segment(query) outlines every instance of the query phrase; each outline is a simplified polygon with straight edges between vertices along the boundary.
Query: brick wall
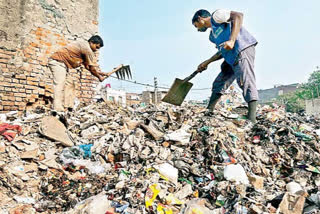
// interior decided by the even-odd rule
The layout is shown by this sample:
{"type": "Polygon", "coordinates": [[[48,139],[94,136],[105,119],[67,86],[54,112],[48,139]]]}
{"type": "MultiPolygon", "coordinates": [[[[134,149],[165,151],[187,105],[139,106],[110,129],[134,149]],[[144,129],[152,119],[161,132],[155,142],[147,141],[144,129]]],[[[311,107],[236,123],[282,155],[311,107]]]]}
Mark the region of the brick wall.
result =
{"type": "MultiPolygon", "coordinates": [[[[50,107],[52,102],[53,86],[52,75],[47,65],[49,56],[57,49],[66,45],[70,42],[76,40],[87,40],[92,35],[97,33],[98,27],[97,23],[98,15],[98,0],[85,1],[81,0],[74,2],[66,0],[47,1],[43,0],[22,0],[18,1],[8,0],[0,2],[0,17],[1,15],[0,28],[0,111],[23,110],[30,107],[32,108],[38,105],[46,105],[50,107]],[[75,8],[79,8],[79,14],[75,12],[75,8]]],[[[77,70],[70,70],[70,74],[74,77],[75,81],[76,95],[82,102],[91,102],[94,95],[94,90],[91,90],[97,85],[97,79],[90,74],[87,70],[81,68],[77,70]]]]}

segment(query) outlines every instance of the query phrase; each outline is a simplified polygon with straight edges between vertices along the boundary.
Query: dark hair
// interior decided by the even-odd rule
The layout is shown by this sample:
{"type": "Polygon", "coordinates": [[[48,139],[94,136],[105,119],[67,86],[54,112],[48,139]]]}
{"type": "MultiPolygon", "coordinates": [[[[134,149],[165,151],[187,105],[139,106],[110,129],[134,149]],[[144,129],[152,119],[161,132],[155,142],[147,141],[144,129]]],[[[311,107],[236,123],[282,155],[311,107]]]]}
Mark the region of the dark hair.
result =
{"type": "Polygon", "coordinates": [[[100,47],[103,47],[104,46],[103,41],[101,37],[97,35],[95,35],[93,36],[87,41],[95,44],[100,44],[100,47]]]}
{"type": "Polygon", "coordinates": [[[192,24],[193,24],[199,20],[199,17],[206,18],[206,17],[210,17],[211,15],[209,11],[202,9],[201,9],[197,11],[194,15],[192,19],[192,24]]]}

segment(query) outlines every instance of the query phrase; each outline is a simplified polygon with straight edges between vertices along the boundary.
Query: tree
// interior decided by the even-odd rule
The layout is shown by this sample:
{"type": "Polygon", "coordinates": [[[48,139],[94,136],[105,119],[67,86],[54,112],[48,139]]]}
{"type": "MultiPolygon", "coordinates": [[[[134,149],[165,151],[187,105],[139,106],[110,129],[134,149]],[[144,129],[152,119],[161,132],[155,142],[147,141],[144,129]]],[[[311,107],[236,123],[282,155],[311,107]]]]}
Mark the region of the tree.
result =
{"type": "Polygon", "coordinates": [[[307,83],[301,84],[300,88],[295,92],[279,96],[277,99],[280,103],[285,105],[286,106],[286,110],[290,112],[298,112],[304,109],[305,109],[305,100],[311,99],[318,98],[320,97],[320,69],[318,66],[316,69],[310,76],[307,83]]]}

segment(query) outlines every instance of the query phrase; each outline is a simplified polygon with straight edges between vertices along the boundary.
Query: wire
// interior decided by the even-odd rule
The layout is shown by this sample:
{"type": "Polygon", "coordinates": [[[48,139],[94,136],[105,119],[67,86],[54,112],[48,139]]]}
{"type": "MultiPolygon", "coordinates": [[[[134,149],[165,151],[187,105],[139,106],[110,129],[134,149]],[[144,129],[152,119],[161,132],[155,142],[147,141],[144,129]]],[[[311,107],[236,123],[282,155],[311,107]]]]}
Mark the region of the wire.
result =
{"type": "MultiPolygon", "coordinates": [[[[138,81],[133,81],[122,79],[118,79],[118,78],[114,76],[109,76],[115,79],[131,83],[144,86],[153,87],[155,86],[153,85],[144,83],[136,82],[138,81]]],[[[192,91],[195,90],[199,90],[197,91],[202,90],[211,90],[211,88],[194,88],[196,89],[191,89],[192,91]]],[[[160,86],[158,86],[158,88],[163,89],[169,89],[171,88],[160,86]]]]}

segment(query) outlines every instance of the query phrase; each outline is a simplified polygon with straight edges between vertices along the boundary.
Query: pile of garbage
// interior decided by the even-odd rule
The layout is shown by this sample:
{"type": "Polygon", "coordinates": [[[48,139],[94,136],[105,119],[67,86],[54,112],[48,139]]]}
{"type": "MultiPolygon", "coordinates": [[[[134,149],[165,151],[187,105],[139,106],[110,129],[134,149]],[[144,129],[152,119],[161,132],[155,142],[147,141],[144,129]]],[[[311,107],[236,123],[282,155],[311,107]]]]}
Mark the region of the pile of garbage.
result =
{"type": "Polygon", "coordinates": [[[168,214],[181,213],[187,214],[262,213],[316,213],[320,208],[320,119],[310,116],[287,113],[279,106],[264,106],[259,108],[257,124],[253,124],[244,118],[246,108],[241,106],[236,107],[229,103],[219,107],[213,116],[208,116],[204,107],[187,104],[179,108],[167,105],[123,108],[111,103],[101,102],[86,106],[80,106],[63,116],[59,115],[52,116],[49,110],[42,108],[36,109],[32,112],[11,112],[0,115],[0,213],[62,213],[127,214],[150,213],[168,214]]]}

